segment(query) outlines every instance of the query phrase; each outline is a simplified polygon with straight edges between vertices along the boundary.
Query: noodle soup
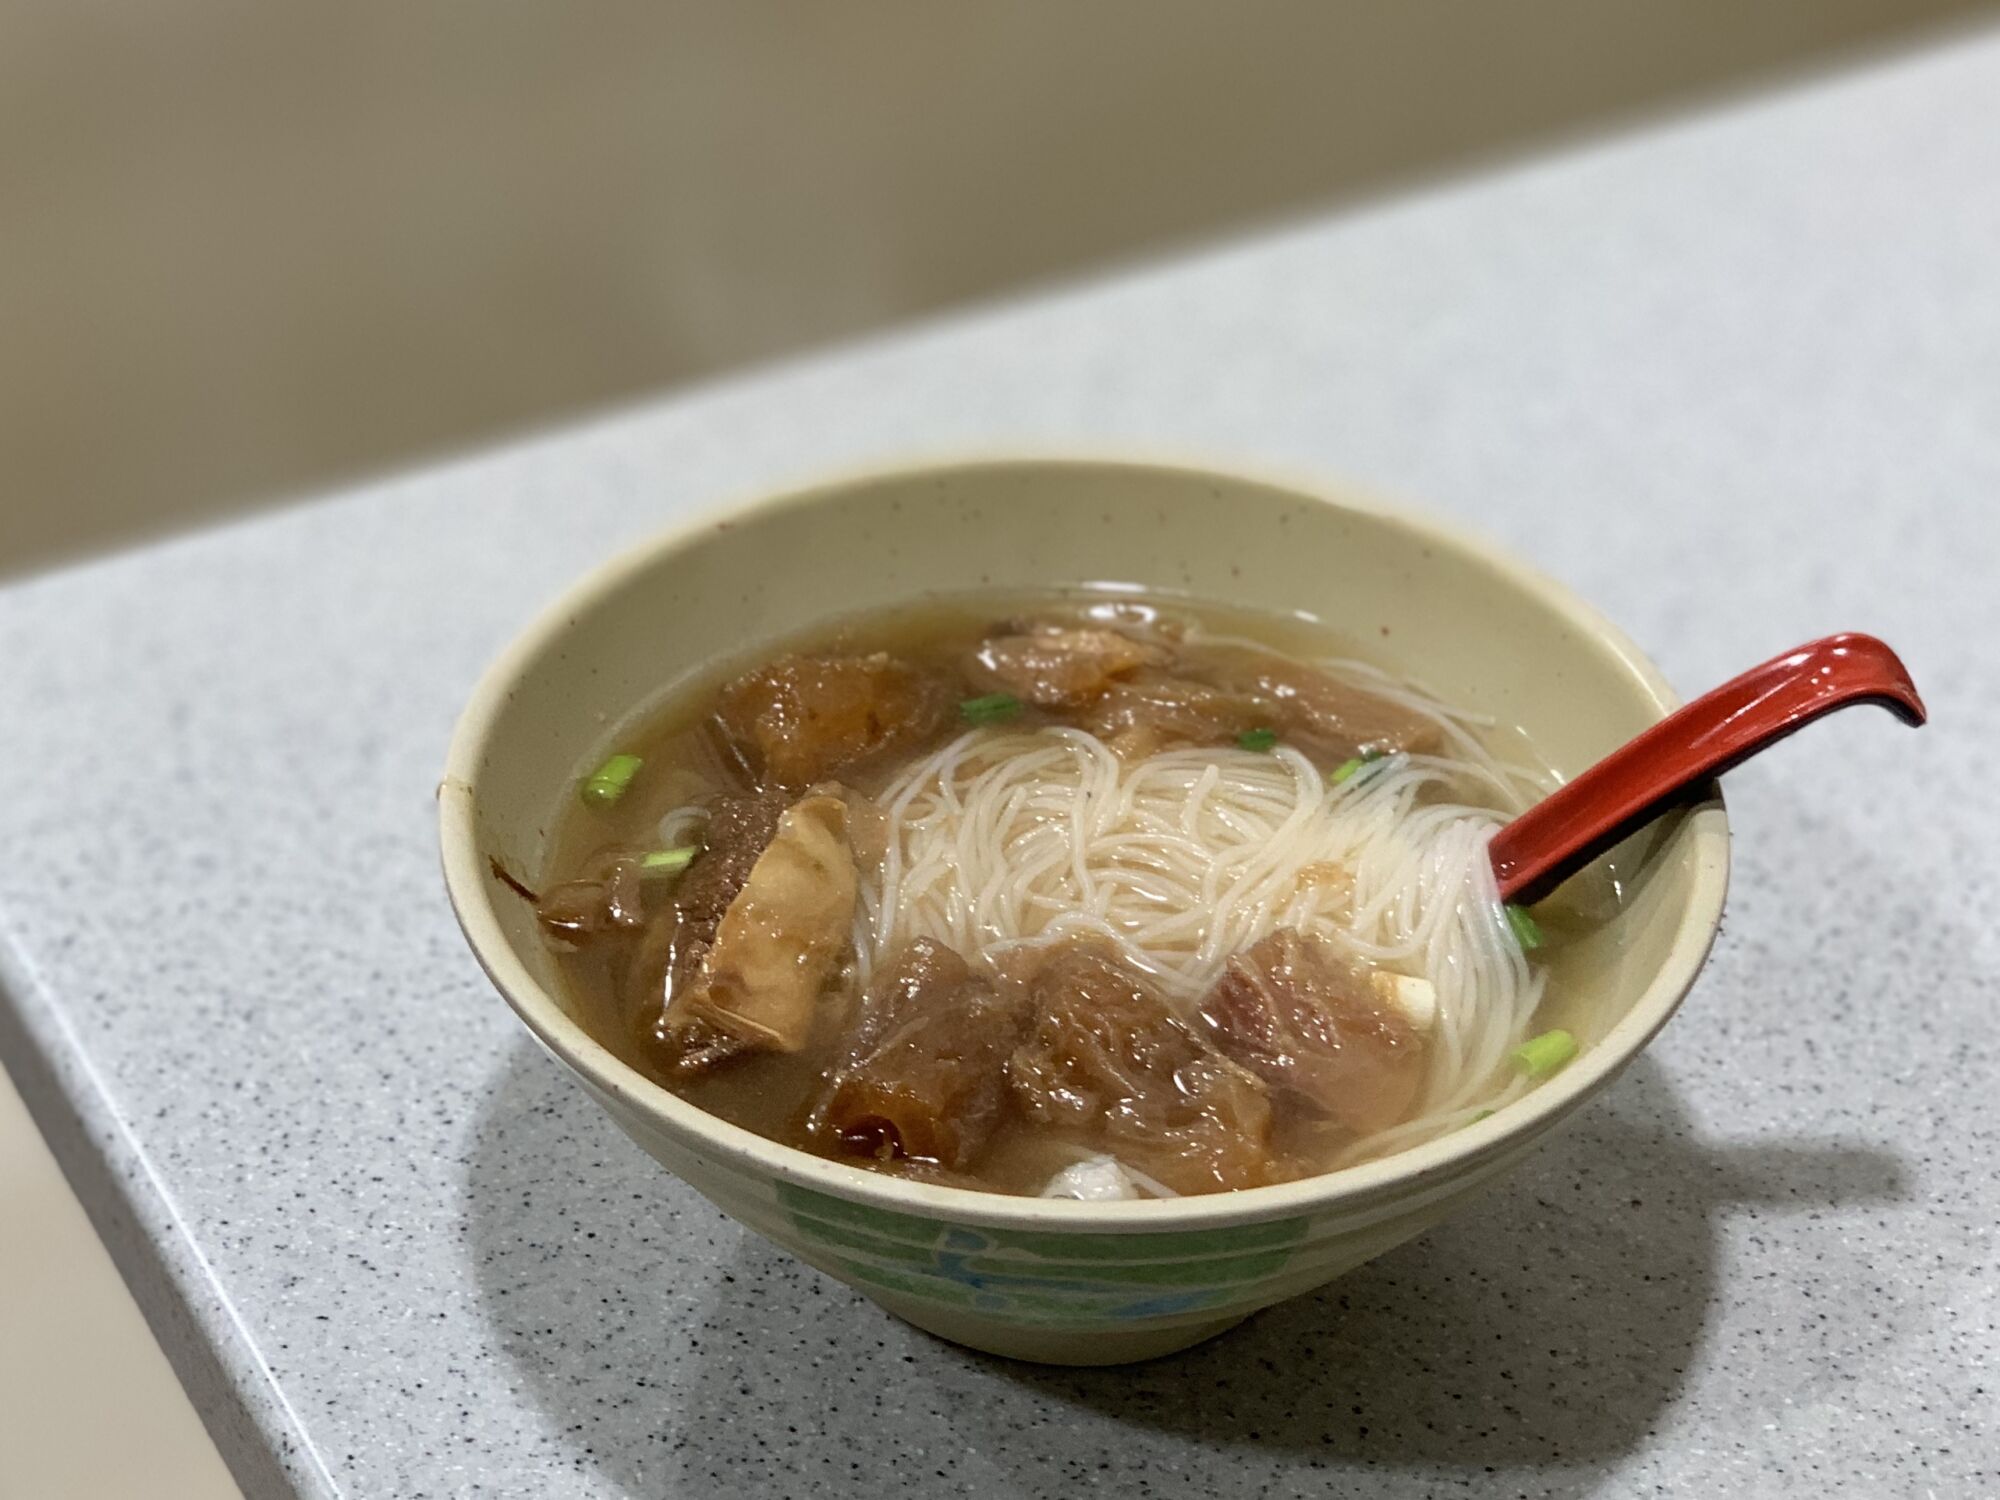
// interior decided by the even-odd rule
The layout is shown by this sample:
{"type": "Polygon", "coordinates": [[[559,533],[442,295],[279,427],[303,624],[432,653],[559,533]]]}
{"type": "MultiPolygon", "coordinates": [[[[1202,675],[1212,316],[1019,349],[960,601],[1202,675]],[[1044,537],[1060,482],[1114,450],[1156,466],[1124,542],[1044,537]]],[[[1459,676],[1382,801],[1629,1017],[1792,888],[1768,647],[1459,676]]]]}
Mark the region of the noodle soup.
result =
{"type": "Polygon", "coordinates": [[[991,1191],[1101,1199],[1204,1193],[1285,1181],[1370,1159],[1453,1130],[1516,1097],[1574,1054],[1570,1034],[1536,1025],[1563,948],[1562,920],[1501,906],[1486,858],[1487,838],[1548,782],[1519,733],[1471,719],[1314,623],[1109,593],[957,597],[845,620],[676,689],[585,770],[536,903],[581,1021],[623,1059],[707,1111],[793,1147],[881,1171],[991,1191]]]}

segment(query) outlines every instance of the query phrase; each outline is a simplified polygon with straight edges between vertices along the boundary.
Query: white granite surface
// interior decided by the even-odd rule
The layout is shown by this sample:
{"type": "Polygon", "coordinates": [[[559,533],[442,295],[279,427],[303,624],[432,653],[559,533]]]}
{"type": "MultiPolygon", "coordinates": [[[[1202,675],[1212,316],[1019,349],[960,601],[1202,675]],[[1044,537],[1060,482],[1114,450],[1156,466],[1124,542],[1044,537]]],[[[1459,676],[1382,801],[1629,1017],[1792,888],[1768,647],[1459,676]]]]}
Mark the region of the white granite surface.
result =
{"type": "Polygon", "coordinates": [[[250,1490],[320,1496],[829,1494],[1966,1496],[2000,1494],[1996,870],[2000,801],[2000,35],[1771,101],[735,382],[546,440],[0,591],[0,1044],[250,1490]],[[625,542],[716,498],[852,460],[988,441],[1144,445],[1353,477],[1473,524],[1534,558],[1618,617],[1687,689],[1830,628],[1874,629],[1902,648],[1935,713],[1920,735],[1873,713],[1837,717],[1732,778],[1739,864],[1728,924],[1708,974],[1667,1036],[1581,1124],[1479,1213],[1186,1357],[1122,1372],[1010,1367],[935,1343],[746,1237],[653,1168],[530,1045],[463,950],[434,872],[432,787],[452,718],[481,665],[552,591],[625,542]]]}

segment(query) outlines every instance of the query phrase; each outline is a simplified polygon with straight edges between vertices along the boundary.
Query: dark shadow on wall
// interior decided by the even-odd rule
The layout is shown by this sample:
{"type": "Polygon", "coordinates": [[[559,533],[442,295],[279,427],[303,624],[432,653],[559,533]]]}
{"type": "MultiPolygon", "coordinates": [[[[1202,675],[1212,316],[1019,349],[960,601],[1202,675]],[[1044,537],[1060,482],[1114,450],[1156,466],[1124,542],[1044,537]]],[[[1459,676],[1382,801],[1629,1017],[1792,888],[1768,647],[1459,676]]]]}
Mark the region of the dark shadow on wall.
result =
{"type": "Polygon", "coordinates": [[[1648,1057],[1480,1207],[1317,1293],[1281,1305],[1201,1348],[1144,1366],[1086,1371],[1033,1367],[973,1354],[920,1334],[720,1217],[628,1144],[554,1063],[523,1042],[497,1081],[477,1131],[467,1183],[466,1226],[482,1299],[501,1343],[573,1452],[631,1493],[822,1493],[876,1497],[898,1475],[928,1494],[990,1488],[998,1477],[1034,1493],[1092,1484],[1103,1494],[1136,1495],[1366,1475],[1371,1495],[1428,1495],[1440,1480],[1495,1471],[1553,1495],[1586,1495],[1657,1427],[1700,1350],[1715,1289],[1718,1221],[1736,1205],[1768,1205],[1779,1213],[1906,1196],[1898,1158],[1863,1143],[1788,1139],[1723,1145],[1696,1137],[1664,1070],[1648,1057]]]}

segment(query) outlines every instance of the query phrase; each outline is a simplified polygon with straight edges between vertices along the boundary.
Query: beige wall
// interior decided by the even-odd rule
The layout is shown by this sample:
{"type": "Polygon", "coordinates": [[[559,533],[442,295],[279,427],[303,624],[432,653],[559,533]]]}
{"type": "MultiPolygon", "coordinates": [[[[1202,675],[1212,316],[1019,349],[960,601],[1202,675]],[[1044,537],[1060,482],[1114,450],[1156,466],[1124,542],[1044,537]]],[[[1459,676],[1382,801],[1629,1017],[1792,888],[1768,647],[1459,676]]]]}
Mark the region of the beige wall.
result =
{"type": "Polygon", "coordinates": [[[136,3],[15,0],[0,15],[0,569],[382,466],[922,310],[1341,198],[1898,36],[1977,7],[1969,0],[1418,0],[936,4],[933,0],[649,5],[136,3]]]}

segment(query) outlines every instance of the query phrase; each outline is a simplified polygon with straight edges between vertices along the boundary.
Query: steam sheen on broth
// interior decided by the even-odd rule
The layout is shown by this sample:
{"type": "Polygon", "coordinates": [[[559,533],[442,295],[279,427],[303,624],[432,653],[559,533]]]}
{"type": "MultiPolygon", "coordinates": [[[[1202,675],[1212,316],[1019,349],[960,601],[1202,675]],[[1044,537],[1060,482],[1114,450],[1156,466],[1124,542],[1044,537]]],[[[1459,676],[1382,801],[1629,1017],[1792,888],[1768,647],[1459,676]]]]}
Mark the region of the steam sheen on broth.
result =
{"type": "Polygon", "coordinates": [[[1452,710],[1307,622],[1106,593],[954,597],[848,619],[679,689],[589,767],[564,818],[537,907],[583,1025],[626,1061],[703,1109],[782,1143],[872,1169],[985,1190],[1097,1199],[1176,1195],[1268,1185],[1356,1163],[1459,1128],[1531,1087],[1575,1053],[1567,1031],[1534,1032],[1551,971],[1560,969],[1561,928],[1499,903],[1485,853],[1490,833],[1548,784],[1520,736],[1452,710]]]}

